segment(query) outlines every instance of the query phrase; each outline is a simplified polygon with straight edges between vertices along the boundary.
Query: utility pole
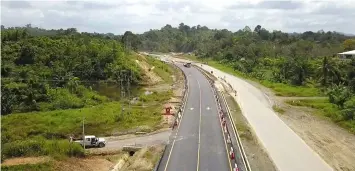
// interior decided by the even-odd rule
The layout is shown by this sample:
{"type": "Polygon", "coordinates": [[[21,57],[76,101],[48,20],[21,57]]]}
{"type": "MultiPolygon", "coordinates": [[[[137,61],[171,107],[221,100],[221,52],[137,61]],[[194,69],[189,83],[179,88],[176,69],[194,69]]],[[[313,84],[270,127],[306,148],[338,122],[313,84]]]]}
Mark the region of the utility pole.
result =
{"type": "Polygon", "coordinates": [[[130,92],[130,82],[132,79],[132,72],[131,71],[133,70],[129,70],[129,74],[131,75],[127,76],[128,78],[127,84],[128,98],[128,111],[130,111],[131,107],[130,103],[131,99],[130,92]]]}
{"type": "Polygon", "coordinates": [[[83,115],[82,125],[82,129],[83,133],[82,131],[83,136],[82,134],[83,138],[83,147],[85,151],[85,134],[84,125],[85,127],[84,122],[85,118],[83,115]]]}
{"type": "Polygon", "coordinates": [[[120,84],[121,98],[120,96],[121,104],[121,115],[123,115],[124,107],[123,98],[124,100],[125,94],[125,88],[124,84],[125,78],[126,73],[125,75],[125,70],[121,70],[123,71],[120,71],[120,84]]]}

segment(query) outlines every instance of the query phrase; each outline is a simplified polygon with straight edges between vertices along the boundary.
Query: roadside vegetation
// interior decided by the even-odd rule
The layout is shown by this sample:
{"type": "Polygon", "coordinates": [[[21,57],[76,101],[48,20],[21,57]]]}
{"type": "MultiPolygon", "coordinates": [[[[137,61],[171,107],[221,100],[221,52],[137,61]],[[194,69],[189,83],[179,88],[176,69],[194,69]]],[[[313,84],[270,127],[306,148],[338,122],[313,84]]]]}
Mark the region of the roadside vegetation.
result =
{"type": "Polygon", "coordinates": [[[282,114],[286,112],[285,111],[284,109],[279,107],[280,106],[274,105],[272,107],[274,111],[280,113],[278,114],[282,114]]]}
{"type": "Polygon", "coordinates": [[[166,64],[159,60],[153,57],[149,57],[148,59],[147,57],[147,61],[150,65],[156,67],[153,69],[155,73],[156,73],[163,79],[164,83],[172,84],[173,82],[173,78],[171,77],[173,74],[174,70],[166,64]]]}
{"type": "Polygon", "coordinates": [[[18,170],[27,171],[54,171],[53,164],[50,162],[47,163],[33,164],[14,165],[12,166],[2,166],[1,169],[3,171],[20,171],[18,170]]]}
{"type": "MultiPolygon", "coordinates": [[[[138,49],[149,51],[174,52],[183,52],[187,58],[202,62],[221,70],[237,76],[255,81],[273,90],[277,96],[293,96],[304,97],[325,96],[329,98],[326,100],[328,106],[333,106],[332,111],[320,110],[326,116],[353,132],[355,116],[355,106],[353,102],[355,91],[355,59],[352,58],[344,59],[339,58],[336,54],[340,52],[355,49],[355,37],[347,36],[340,33],[321,30],[317,32],[308,31],[303,33],[287,33],[279,31],[269,31],[258,24],[253,30],[247,26],[243,29],[233,32],[225,29],[221,30],[211,29],[199,25],[191,27],[182,23],[178,27],[174,27],[167,25],[159,30],[151,30],[139,36],[142,41],[138,49]]],[[[317,103],[316,99],[313,103],[298,103],[298,105],[310,106],[312,104],[317,103]]]]}
{"type": "MultiPolygon", "coordinates": [[[[142,82],[147,82],[141,77],[145,74],[133,59],[137,59],[133,46],[131,50],[123,48],[126,41],[134,40],[135,36],[129,32],[122,36],[117,36],[112,34],[80,33],[73,28],[65,30],[48,30],[36,28],[27,25],[26,27],[8,28],[2,29],[1,40],[2,44],[1,81],[1,123],[1,157],[2,161],[15,157],[42,156],[50,156],[56,159],[64,159],[68,157],[85,157],[85,152],[79,144],[69,143],[69,136],[81,137],[82,131],[82,121],[85,120],[85,133],[100,136],[106,136],[120,134],[133,130],[149,132],[161,128],[161,113],[162,106],[172,95],[172,91],[154,92],[147,93],[140,86],[142,82]],[[122,91],[118,88],[121,83],[126,86],[128,82],[135,91],[124,89],[126,97],[111,97],[122,91]],[[101,90],[99,85],[104,86],[117,84],[116,89],[101,90]],[[136,98],[132,100],[127,98],[128,91],[136,98]]],[[[154,71],[165,80],[172,82],[170,75],[174,71],[163,63],[147,56],[147,61],[151,61],[150,65],[155,66],[154,71]]],[[[35,170],[47,170],[47,164],[40,165],[2,167],[2,170],[19,170],[23,167],[35,170]]]]}

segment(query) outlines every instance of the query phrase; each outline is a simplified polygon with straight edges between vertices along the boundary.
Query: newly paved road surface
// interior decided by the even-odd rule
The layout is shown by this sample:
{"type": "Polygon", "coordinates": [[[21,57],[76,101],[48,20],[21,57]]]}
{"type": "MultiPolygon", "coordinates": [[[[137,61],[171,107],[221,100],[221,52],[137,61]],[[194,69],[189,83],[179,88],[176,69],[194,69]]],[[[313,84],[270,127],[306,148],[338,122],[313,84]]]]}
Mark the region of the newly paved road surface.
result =
{"type": "Polygon", "coordinates": [[[188,88],[189,88],[186,106],[183,112],[183,116],[179,126],[176,131],[172,133],[173,137],[163,157],[158,170],[177,171],[192,171],[196,170],[207,171],[222,171],[231,170],[229,159],[226,150],[226,146],[222,132],[221,126],[218,117],[217,108],[211,86],[205,77],[196,69],[192,67],[187,69],[180,64],[177,65],[182,68],[186,75],[188,80],[188,88]]]}
{"type": "MultiPolygon", "coordinates": [[[[217,77],[225,78],[228,83],[232,86],[234,90],[237,90],[238,96],[234,97],[240,106],[243,114],[247,119],[259,139],[274,162],[277,168],[281,171],[328,171],[333,170],[328,164],[324,162],[322,158],[309,147],[298,135],[283,122],[271,108],[269,99],[258,89],[247,82],[239,78],[216,69],[207,65],[202,65],[204,69],[209,72],[213,70],[213,74],[217,77]]],[[[174,58],[174,60],[179,60],[181,59],[174,58]]]]}
{"type": "Polygon", "coordinates": [[[169,139],[169,137],[172,131],[168,130],[170,131],[165,131],[149,135],[147,135],[135,137],[124,139],[115,139],[111,140],[107,139],[107,143],[103,150],[110,149],[117,149],[121,148],[125,146],[143,146],[141,147],[147,146],[151,146],[153,145],[166,143],[169,139]]]}

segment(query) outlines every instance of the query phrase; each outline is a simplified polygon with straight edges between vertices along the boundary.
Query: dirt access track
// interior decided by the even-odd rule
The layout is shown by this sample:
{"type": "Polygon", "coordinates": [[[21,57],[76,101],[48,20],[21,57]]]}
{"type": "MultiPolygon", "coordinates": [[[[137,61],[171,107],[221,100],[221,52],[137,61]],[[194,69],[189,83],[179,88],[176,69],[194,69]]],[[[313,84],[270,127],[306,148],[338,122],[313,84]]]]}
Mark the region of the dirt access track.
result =
{"type": "MultiPolygon", "coordinates": [[[[311,161],[307,160],[304,162],[300,162],[304,159],[307,159],[301,151],[297,150],[292,153],[291,151],[297,149],[290,146],[290,144],[281,144],[270,148],[269,145],[279,143],[285,141],[285,137],[280,134],[275,134],[271,129],[274,125],[274,123],[265,123],[266,120],[260,120],[260,122],[253,122],[250,117],[250,112],[243,111],[244,116],[246,117],[251,125],[265,125],[264,131],[269,131],[267,138],[274,137],[270,140],[271,144],[262,143],[277,166],[279,170],[344,170],[346,171],[355,170],[355,136],[326,119],[315,116],[311,114],[312,110],[302,107],[295,107],[285,104],[284,100],[289,98],[283,98],[275,96],[270,90],[255,83],[250,81],[246,81],[226,73],[220,71],[206,65],[202,65],[206,70],[211,71],[213,70],[215,75],[218,77],[222,77],[227,76],[227,81],[229,82],[235,79],[239,79],[239,82],[235,84],[232,83],[233,88],[238,91],[238,97],[236,99],[242,108],[248,106],[257,110],[256,102],[269,112],[255,112],[255,114],[262,118],[266,116],[279,117],[287,127],[291,129],[290,134],[295,134],[303,140],[303,143],[307,143],[311,155],[315,157],[320,156],[324,161],[320,159],[316,159],[322,168],[311,168],[310,165],[314,165],[314,162],[306,163],[311,161]],[[287,110],[284,114],[276,114],[272,109],[272,104],[276,104],[287,110]],[[276,159],[283,153],[288,153],[295,157],[293,159],[283,162],[283,158],[276,159]],[[253,97],[244,96],[245,94],[252,94],[253,97]],[[294,165],[294,163],[298,163],[300,165],[294,165]]],[[[260,133],[256,132],[260,142],[261,140],[260,133]]],[[[172,58],[177,61],[182,59],[172,58]]],[[[296,142],[290,141],[291,145],[296,142]]],[[[286,156],[285,160],[291,156],[286,156]]],[[[302,145],[302,141],[296,140],[299,141],[302,145]]]]}

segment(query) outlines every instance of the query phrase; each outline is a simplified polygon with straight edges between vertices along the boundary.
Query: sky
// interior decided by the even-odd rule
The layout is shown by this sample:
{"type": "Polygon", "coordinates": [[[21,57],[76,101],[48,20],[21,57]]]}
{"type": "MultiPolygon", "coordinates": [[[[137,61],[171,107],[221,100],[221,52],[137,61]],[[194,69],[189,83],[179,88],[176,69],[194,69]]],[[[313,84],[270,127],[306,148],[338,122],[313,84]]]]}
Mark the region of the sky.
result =
{"type": "Polygon", "coordinates": [[[199,25],[211,28],[224,29],[235,31],[242,29],[248,25],[252,30],[257,24],[269,30],[280,30],[286,32],[293,32],[316,31],[321,30],[355,34],[355,0],[325,0],[321,1],[303,0],[286,1],[254,0],[141,0],[125,0],[77,1],[55,1],[51,0],[43,1],[5,1],[1,0],[1,24],[7,27],[14,26],[23,26],[27,24],[47,29],[70,28],[76,28],[80,31],[85,32],[92,32],[122,34],[128,30],[134,33],[142,33],[151,29],[159,29],[167,24],[177,27],[181,23],[191,26],[199,25]]]}

